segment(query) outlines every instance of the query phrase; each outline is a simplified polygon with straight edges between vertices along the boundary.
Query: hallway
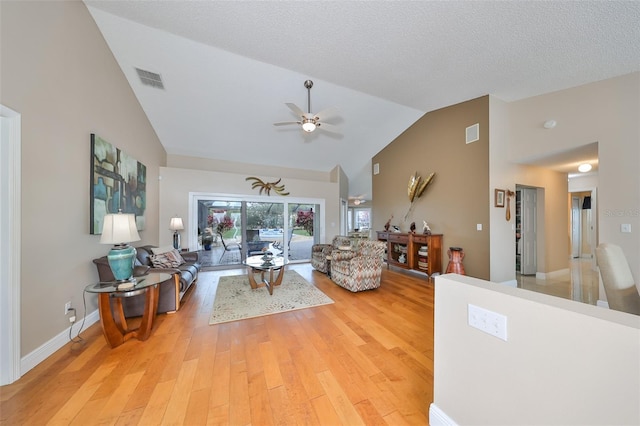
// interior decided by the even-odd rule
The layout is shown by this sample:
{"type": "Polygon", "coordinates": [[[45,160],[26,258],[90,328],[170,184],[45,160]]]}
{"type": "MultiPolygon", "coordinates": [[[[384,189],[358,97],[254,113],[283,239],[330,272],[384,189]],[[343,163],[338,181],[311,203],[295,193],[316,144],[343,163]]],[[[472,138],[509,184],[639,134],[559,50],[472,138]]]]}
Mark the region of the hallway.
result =
{"type": "Polygon", "coordinates": [[[598,299],[599,285],[599,276],[598,272],[592,269],[592,259],[572,259],[570,262],[570,271],[561,276],[544,280],[538,279],[533,275],[527,276],[516,274],[516,279],[518,283],[517,287],[524,289],[543,293],[572,300],[589,304],[596,305],[598,299]]]}

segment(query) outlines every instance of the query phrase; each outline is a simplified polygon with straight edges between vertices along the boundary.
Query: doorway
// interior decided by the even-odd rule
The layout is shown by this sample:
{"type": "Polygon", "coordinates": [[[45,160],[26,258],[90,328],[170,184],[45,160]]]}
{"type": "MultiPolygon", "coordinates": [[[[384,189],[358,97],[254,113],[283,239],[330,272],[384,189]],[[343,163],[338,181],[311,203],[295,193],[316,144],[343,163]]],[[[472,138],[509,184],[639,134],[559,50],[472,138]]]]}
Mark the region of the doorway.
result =
{"type": "Polygon", "coordinates": [[[20,327],[20,287],[21,241],[20,237],[21,221],[21,205],[20,201],[21,183],[21,115],[10,109],[0,105],[0,283],[0,334],[2,341],[0,348],[0,385],[10,384],[19,379],[21,375],[20,327]]]}
{"type": "Polygon", "coordinates": [[[535,275],[537,271],[537,240],[538,236],[537,199],[537,188],[516,185],[515,223],[516,229],[516,273],[523,275],[535,275]]]}
{"type": "Polygon", "coordinates": [[[571,201],[570,222],[571,232],[571,258],[574,259],[582,258],[587,259],[593,259],[594,245],[595,227],[593,219],[593,212],[592,208],[595,200],[592,191],[570,192],[571,201]]]}

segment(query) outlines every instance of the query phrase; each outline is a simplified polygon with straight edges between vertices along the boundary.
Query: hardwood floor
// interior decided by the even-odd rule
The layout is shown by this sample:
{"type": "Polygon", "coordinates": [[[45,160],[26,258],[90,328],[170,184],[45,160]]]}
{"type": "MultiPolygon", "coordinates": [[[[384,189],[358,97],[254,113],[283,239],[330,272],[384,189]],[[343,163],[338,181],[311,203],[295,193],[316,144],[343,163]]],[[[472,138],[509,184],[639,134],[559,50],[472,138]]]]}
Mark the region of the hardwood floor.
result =
{"type": "Polygon", "coordinates": [[[151,336],[146,342],[132,340],[114,349],[108,348],[98,323],[82,333],[83,344],[69,344],[13,384],[0,388],[0,423],[10,425],[23,424],[82,425],[103,424],[140,425],[170,424],[181,425],[229,424],[233,425],[310,424],[334,425],[381,424],[427,424],[429,407],[433,394],[433,286],[423,278],[384,269],[381,288],[372,291],[352,293],[333,284],[325,275],[312,270],[309,264],[289,265],[334,300],[334,304],[212,326],[208,322],[219,276],[244,274],[244,269],[203,272],[178,314],[159,316],[151,336]]]}

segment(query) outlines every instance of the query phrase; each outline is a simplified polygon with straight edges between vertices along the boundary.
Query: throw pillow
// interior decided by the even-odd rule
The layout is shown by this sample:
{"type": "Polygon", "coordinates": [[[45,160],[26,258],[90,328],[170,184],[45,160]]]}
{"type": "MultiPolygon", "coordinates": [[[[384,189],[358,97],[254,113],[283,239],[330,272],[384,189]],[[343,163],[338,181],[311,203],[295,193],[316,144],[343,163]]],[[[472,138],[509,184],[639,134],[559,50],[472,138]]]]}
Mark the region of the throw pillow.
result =
{"type": "Polygon", "coordinates": [[[176,268],[185,263],[185,261],[179,253],[175,250],[160,254],[154,254],[150,256],[153,267],[158,268],[176,268]]]}
{"type": "Polygon", "coordinates": [[[157,247],[151,248],[151,252],[154,254],[159,255],[157,254],[162,254],[173,251],[176,249],[172,246],[164,246],[162,247],[157,247]]]}

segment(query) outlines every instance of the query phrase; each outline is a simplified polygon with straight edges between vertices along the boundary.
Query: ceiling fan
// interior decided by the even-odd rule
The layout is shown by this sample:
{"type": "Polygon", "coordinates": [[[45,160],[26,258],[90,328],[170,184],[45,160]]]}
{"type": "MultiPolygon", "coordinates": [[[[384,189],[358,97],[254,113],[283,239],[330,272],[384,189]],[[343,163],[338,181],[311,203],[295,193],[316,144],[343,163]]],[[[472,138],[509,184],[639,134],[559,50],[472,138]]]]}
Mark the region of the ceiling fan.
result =
{"type": "Polygon", "coordinates": [[[363,195],[354,196],[350,196],[349,199],[355,206],[358,206],[365,203],[366,202],[365,198],[364,200],[365,194],[361,194],[363,195]]]}
{"type": "Polygon", "coordinates": [[[321,121],[329,117],[335,112],[335,108],[326,109],[316,114],[311,113],[310,100],[310,91],[313,86],[313,81],[309,80],[305,80],[304,85],[308,92],[308,113],[306,113],[296,105],[292,103],[285,103],[292,110],[294,114],[300,118],[299,121],[285,122],[280,122],[274,123],[274,126],[279,126],[296,124],[301,125],[303,130],[309,134],[318,128],[329,131],[337,131],[337,127],[323,121],[321,121]]]}

